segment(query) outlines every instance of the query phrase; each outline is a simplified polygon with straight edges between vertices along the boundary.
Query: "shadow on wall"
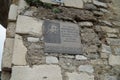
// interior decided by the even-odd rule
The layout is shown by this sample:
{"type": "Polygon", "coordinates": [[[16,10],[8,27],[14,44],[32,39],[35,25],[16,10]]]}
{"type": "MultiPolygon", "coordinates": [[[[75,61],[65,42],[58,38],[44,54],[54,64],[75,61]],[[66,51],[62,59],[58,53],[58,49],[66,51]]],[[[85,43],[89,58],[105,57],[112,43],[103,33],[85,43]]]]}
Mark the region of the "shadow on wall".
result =
{"type": "Polygon", "coordinates": [[[0,0],[0,24],[4,26],[4,28],[7,28],[8,20],[8,15],[10,3],[12,1],[8,0],[0,0]]]}

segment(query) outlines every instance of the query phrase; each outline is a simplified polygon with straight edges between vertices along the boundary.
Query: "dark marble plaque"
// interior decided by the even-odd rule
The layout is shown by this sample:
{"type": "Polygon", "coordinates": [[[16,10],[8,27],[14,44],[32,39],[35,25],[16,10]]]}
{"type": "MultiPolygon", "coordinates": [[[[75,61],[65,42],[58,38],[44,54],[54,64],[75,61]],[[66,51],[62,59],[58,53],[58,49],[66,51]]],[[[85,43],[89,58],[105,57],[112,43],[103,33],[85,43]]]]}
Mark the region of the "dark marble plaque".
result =
{"type": "Polygon", "coordinates": [[[50,53],[48,52],[53,53],[60,53],[75,54],[82,54],[82,48],[79,32],[79,28],[77,24],[70,23],[66,22],[62,22],[56,21],[45,20],[43,24],[43,30],[45,45],[44,51],[50,53]]]}

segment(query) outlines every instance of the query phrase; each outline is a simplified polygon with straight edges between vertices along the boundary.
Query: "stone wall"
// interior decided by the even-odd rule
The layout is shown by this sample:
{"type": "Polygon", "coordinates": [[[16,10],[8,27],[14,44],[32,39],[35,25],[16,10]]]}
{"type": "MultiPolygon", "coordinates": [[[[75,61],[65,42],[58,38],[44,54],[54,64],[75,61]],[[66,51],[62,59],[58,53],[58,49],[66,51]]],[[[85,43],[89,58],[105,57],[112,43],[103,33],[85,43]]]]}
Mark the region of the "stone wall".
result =
{"type": "Polygon", "coordinates": [[[2,63],[2,80],[120,80],[120,44],[119,17],[119,4],[118,0],[116,0],[112,2],[109,0],[75,0],[63,0],[63,2],[59,4],[60,3],[53,2],[50,0],[43,0],[41,1],[53,4],[54,4],[54,7],[58,6],[63,12],[61,13],[52,13],[50,9],[43,8],[39,7],[37,8],[33,6],[29,6],[24,0],[19,0],[19,1],[12,4],[11,4],[10,8],[9,17],[9,24],[7,30],[7,37],[5,42],[2,63]],[[79,26],[79,32],[81,43],[82,49],[80,54],[76,54],[47,52],[44,51],[45,46],[44,37],[42,26],[45,20],[54,21],[52,20],[64,23],[66,22],[71,24],[75,24],[79,26]]]}

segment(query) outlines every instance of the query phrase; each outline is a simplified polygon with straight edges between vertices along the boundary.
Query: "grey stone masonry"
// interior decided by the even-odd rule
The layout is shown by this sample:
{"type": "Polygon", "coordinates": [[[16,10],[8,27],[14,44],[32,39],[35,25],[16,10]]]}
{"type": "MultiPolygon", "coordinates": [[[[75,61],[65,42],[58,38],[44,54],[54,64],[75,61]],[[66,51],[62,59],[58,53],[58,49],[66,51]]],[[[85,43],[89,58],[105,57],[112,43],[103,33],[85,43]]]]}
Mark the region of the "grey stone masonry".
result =
{"type": "Polygon", "coordinates": [[[120,6],[119,8],[120,0],[39,0],[43,2],[41,2],[34,0],[29,0],[33,3],[26,3],[27,0],[12,0],[12,4],[10,6],[8,26],[6,33],[6,40],[5,42],[1,68],[2,70],[2,80],[120,80],[120,24],[120,6]]]}

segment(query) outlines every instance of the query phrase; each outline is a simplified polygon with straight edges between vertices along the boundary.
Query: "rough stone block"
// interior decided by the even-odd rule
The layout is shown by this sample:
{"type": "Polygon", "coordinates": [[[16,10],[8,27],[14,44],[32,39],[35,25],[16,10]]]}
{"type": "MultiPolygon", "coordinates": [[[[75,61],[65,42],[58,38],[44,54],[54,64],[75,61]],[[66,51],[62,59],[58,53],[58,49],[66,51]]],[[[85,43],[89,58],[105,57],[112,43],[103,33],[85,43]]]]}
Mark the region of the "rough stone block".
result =
{"type": "Polygon", "coordinates": [[[117,38],[118,37],[117,34],[109,33],[107,33],[107,36],[110,38],[117,38]]]}
{"type": "Polygon", "coordinates": [[[112,28],[105,26],[101,26],[101,28],[104,32],[111,33],[119,33],[119,30],[114,28],[112,28]]]}
{"type": "Polygon", "coordinates": [[[49,56],[47,56],[46,59],[46,63],[50,64],[51,63],[58,63],[58,61],[57,57],[49,56]]]}
{"type": "Polygon", "coordinates": [[[100,76],[100,80],[118,80],[117,77],[118,76],[111,76],[107,74],[102,75],[100,76]]]}
{"type": "Polygon", "coordinates": [[[86,3],[84,6],[85,9],[90,10],[97,10],[97,8],[94,4],[90,3],[86,3]]]}
{"type": "Polygon", "coordinates": [[[1,80],[10,80],[11,74],[11,73],[6,71],[2,71],[1,78],[1,80]]]}
{"type": "Polygon", "coordinates": [[[107,8],[108,7],[107,4],[96,0],[93,0],[93,2],[96,6],[101,7],[107,8]]]}
{"type": "Polygon", "coordinates": [[[120,55],[120,46],[116,46],[115,48],[114,46],[114,51],[116,55],[120,55]]]}
{"type": "Polygon", "coordinates": [[[80,71],[84,72],[93,73],[94,71],[93,66],[91,65],[80,65],[78,69],[80,71]]]}
{"type": "Polygon", "coordinates": [[[102,51],[103,53],[107,53],[111,54],[112,52],[111,47],[104,44],[102,44],[102,51]]]}
{"type": "Polygon", "coordinates": [[[38,42],[39,40],[39,38],[31,37],[29,37],[26,39],[30,42],[38,42]]]}
{"type": "Polygon", "coordinates": [[[41,65],[37,66],[33,66],[31,69],[29,66],[14,66],[12,70],[12,76],[10,80],[62,80],[61,70],[59,66],[55,65],[41,65]]]}
{"type": "Polygon", "coordinates": [[[120,39],[107,38],[106,39],[108,44],[109,44],[113,46],[119,46],[120,44],[120,39]]]}
{"type": "Polygon", "coordinates": [[[19,15],[18,17],[16,29],[16,33],[25,34],[30,34],[40,36],[42,35],[42,27],[43,21],[40,20],[38,21],[34,18],[26,16],[19,15]]]}
{"type": "Polygon", "coordinates": [[[8,19],[14,21],[16,20],[17,16],[17,12],[18,6],[14,4],[11,4],[9,12],[9,16],[8,19]]]}
{"type": "Polygon", "coordinates": [[[103,20],[99,20],[100,23],[104,25],[112,27],[113,26],[111,22],[109,21],[103,20]]]}
{"type": "Polygon", "coordinates": [[[76,55],[75,58],[77,60],[87,60],[87,57],[86,57],[82,55],[76,55]]]}
{"type": "Polygon", "coordinates": [[[14,22],[9,22],[8,25],[6,33],[6,36],[9,38],[14,38],[15,37],[15,33],[16,23],[14,22]]]}
{"type": "Polygon", "coordinates": [[[71,73],[66,73],[66,74],[68,78],[68,80],[81,80],[79,79],[84,80],[94,80],[94,75],[90,75],[86,73],[81,73],[79,74],[75,72],[71,73]]]}
{"type": "Polygon", "coordinates": [[[78,8],[83,8],[83,1],[81,0],[73,0],[75,1],[71,0],[64,0],[64,2],[65,6],[78,8]]]}
{"type": "Polygon", "coordinates": [[[27,52],[27,49],[24,45],[22,39],[22,37],[16,34],[15,37],[14,49],[13,54],[12,64],[15,65],[26,65],[26,61],[25,57],[27,52]]]}
{"type": "Polygon", "coordinates": [[[11,69],[12,60],[13,50],[14,43],[14,39],[10,38],[7,38],[5,42],[3,55],[2,59],[3,57],[2,62],[2,68],[3,70],[7,70],[11,69]]]}
{"type": "Polygon", "coordinates": [[[93,23],[91,22],[79,22],[79,25],[83,27],[92,27],[93,25],[93,23]]]}
{"type": "Polygon", "coordinates": [[[19,0],[18,5],[18,14],[23,11],[27,6],[28,8],[28,4],[24,1],[26,0],[19,0]]]}
{"type": "Polygon", "coordinates": [[[109,64],[113,66],[120,65],[120,61],[119,63],[120,59],[120,56],[110,55],[109,58],[109,64]]]}
{"type": "Polygon", "coordinates": [[[58,4],[53,0],[41,0],[42,2],[47,3],[54,4],[58,4]]]}

